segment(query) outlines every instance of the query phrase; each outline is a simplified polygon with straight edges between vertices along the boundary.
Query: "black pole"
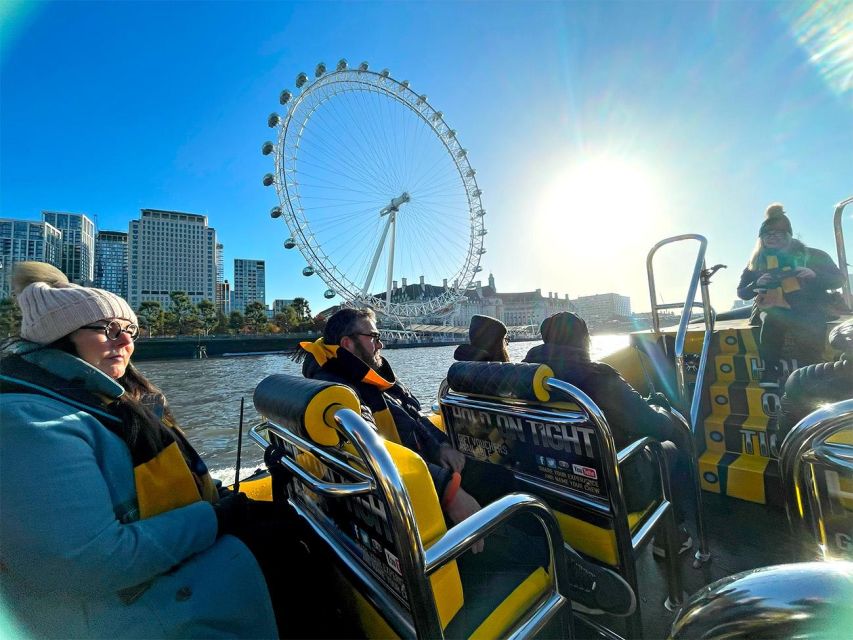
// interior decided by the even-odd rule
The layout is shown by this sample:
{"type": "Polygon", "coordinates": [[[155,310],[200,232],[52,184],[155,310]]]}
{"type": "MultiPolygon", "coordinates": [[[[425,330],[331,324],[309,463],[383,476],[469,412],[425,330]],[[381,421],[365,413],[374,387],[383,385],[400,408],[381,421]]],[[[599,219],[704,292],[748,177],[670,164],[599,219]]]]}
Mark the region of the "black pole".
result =
{"type": "Polygon", "coordinates": [[[241,397],[238,431],[237,454],[235,469],[234,493],[239,492],[242,443],[243,429],[244,407],[244,397],[241,397]]]}

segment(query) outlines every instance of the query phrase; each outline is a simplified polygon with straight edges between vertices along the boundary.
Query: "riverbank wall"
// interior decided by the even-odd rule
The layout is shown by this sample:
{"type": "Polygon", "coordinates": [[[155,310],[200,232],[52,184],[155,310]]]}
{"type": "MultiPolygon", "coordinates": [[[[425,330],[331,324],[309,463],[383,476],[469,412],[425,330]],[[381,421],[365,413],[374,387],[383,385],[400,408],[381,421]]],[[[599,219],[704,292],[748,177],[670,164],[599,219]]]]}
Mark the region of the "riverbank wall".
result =
{"type": "MultiPolygon", "coordinates": [[[[133,357],[135,361],[148,360],[183,359],[192,359],[202,357],[225,357],[245,355],[259,355],[290,352],[295,350],[300,342],[307,340],[316,340],[320,335],[316,333],[301,334],[242,336],[199,336],[151,338],[143,338],[136,342],[133,357]]],[[[430,347],[462,344],[460,342],[424,341],[415,343],[403,342],[385,344],[383,349],[430,347]]]]}

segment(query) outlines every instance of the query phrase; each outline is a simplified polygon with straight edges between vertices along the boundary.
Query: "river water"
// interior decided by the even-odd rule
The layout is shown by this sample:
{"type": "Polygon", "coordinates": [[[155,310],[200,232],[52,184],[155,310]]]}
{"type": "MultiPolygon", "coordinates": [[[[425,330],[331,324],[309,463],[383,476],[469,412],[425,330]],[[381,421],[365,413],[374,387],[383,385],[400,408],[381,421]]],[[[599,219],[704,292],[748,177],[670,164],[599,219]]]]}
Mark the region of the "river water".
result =
{"type": "MultiPolygon", "coordinates": [[[[210,468],[212,475],[228,483],[233,481],[237,445],[240,399],[245,397],[244,434],[240,477],[245,477],[262,463],[262,450],[245,435],[249,426],[259,419],[252,404],[252,394],[256,385],[268,375],[283,373],[300,375],[301,367],[283,355],[260,355],[198,360],[177,360],[143,361],[137,365],[151,381],[163,390],[179,423],[210,468]]],[[[393,349],[384,352],[398,377],[409,387],[426,409],[435,399],[439,385],[453,361],[454,346],[393,349]]],[[[628,335],[601,335],[592,337],[591,353],[594,360],[628,345],[628,335]]],[[[540,341],[510,343],[509,351],[512,361],[521,361],[529,349],[540,341]]]]}

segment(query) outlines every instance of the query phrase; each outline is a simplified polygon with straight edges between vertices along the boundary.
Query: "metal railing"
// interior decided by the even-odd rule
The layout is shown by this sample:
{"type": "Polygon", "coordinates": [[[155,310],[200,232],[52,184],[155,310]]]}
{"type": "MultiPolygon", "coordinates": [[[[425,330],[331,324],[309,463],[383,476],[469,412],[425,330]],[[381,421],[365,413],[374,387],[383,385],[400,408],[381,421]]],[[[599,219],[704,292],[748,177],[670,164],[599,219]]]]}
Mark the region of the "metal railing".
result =
{"type": "Polygon", "coordinates": [[[322,481],[307,472],[280,447],[271,456],[295,474],[312,492],[333,497],[357,496],[374,491],[385,503],[393,541],[400,554],[399,561],[409,600],[411,619],[346,546],[339,541],[332,528],[325,527],[300,505],[294,505],[352,573],[357,576],[368,592],[363,594],[381,610],[394,630],[403,637],[440,638],[444,636],[430,579],[431,575],[463,553],[507,520],[521,513],[531,514],[544,529],[551,554],[549,570],[553,587],[551,592],[520,618],[506,636],[512,638],[526,637],[535,633],[560,615],[560,636],[571,638],[571,626],[566,622],[570,603],[564,554],[559,552],[562,536],[555,516],[540,499],[526,494],[510,494],[484,507],[478,512],[449,530],[428,549],[424,549],[411,503],[402,479],[379,434],[362,417],[351,410],[341,408],[335,414],[336,427],[355,448],[358,462],[367,472],[361,471],[316,445],[269,421],[253,426],[249,437],[266,450],[271,445],[258,431],[268,429],[297,450],[310,454],[356,481],[352,483],[331,483],[322,481]]]}
{"type": "Polygon", "coordinates": [[[826,442],[834,435],[844,430],[853,429],[853,398],[825,406],[809,414],[794,426],[785,438],[780,449],[780,467],[785,490],[785,506],[792,533],[810,537],[815,540],[820,555],[825,553],[827,527],[823,517],[815,466],[818,465],[853,476],[853,448],[849,445],[838,445],[826,442]]]}
{"type": "Polygon", "coordinates": [[[845,302],[848,308],[853,309],[853,292],[851,292],[851,287],[846,256],[842,225],[842,213],[846,206],[853,203],[853,196],[836,204],[834,215],[834,229],[838,260],[838,266],[843,276],[842,290],[845,302]]]}
{"type": "Polygon", "coordinates": [[[685,234],[664,239],[653,246],[647,257],[647,268],[653,329],[656,334],[660,335],[660,322],[659,311],[667,309],[683,309],[681,318],[675,340],[674,355],[676,378],[682,408],[687,411],[691,430],[695,434],[697,426],[699,409],[701,404],[701,394],[710,343],[715,323],[715,313],[710,303],[708,287],[712,274],[725,265],[716,265],[709,271],[705,265],[705,256],[708,240],[703,236],[695,234],[685,234]],[[695,240],[700,243],[685,302],[661,304],[657,302],[653,263],[654,256],[662,246],[686,240],[695,240]],[[684,348],[688,325],[694,307],[700,307],[703,312],[705,331],[693,395],[691,397],[687,387],[684,348]],[[695,301],[697,288],[700,288],[701,303],[695,301]]]}

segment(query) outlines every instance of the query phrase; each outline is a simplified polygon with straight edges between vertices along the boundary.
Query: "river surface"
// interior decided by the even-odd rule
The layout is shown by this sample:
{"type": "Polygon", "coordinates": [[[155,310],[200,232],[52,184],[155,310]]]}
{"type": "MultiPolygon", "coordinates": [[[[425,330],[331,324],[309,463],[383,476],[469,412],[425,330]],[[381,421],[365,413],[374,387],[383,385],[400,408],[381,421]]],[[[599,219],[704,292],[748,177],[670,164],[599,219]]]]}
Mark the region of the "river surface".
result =
{"type": "MultiPolygon", "coordinates": [[[[151,381],[163,390],[179,423],[210,468],[212,475],[230,484],[234,477],[241,396],[245,398],[244,434],[240,477],[245,477],[262,463],[262,450],[245,435],[248,429],[259,417],[252,404],[252,394],[256,385],[268,375],[283,373],[301,375],[301,367],[283,355],[260,355],[198,360],[164,360],[143,361],[137,365],[151,381]]],[[[435,399],[439,385],[453,361],[454,346],[392,349],[384,351],[398,378],[409,387],[425,408],[429,408],[435,399]]],[[[628,335],[601,335],[592,337],[591,354],[594,360],[628,345],[628,335]]],[[[508,347],[512,361],[521,361],[529,349],[541,341],[512,342],[508,347]]]]}

